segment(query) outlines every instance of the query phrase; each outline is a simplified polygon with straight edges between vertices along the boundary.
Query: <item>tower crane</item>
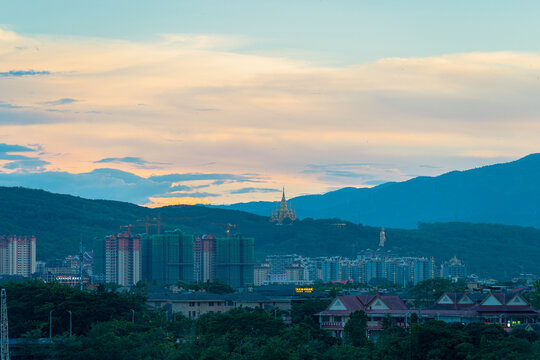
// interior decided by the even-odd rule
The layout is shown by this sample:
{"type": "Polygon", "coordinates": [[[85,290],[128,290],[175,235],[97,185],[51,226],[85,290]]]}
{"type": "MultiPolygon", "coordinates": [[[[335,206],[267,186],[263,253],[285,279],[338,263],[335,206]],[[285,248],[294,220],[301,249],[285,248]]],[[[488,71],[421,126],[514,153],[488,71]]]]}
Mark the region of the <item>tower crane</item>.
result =
{"type": "Polygon", "coordinates": [[[189,217],[161,217],[160,213],[158,213],[158,216],[154,218],[150,218],[149,216],[143,219],[138,219],[137,222],[144,222],[145,224],[146,234],[149,234],[149,226],[156,223],[157,231],[158,236],[161,232],[161,227],[162,221],[173,221],[190,220],[203,218],[203,216],[189,217]]]}

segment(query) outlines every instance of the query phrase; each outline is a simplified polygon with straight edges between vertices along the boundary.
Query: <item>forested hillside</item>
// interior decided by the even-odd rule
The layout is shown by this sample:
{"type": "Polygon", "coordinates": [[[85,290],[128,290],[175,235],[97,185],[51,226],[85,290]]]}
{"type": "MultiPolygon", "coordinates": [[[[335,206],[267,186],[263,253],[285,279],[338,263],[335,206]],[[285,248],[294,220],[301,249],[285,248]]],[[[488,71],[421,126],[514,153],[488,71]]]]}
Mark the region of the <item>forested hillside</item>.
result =
{"type": "MultiPolygon", "coordinates": [[[[0,187],[0,234],[34,234],[37,238],[37,259],[53,259],[77,252],[79,241],[83,241],[85,249],[92,249],[94,238],[120,231],[120,226],[132,224],[134,233],[144,232],[144,222],[137,222],[147,216],[156,217],[159,213],[162,218],[162,230],[180,228],[186,232],[195,234],[212,233],[218,236],[225,236],[227,224],[236,224],[232,231],[255,239],[255,253],[259,261],[269,254],[296,253],[307,256],[326,256],[337,255],[353,257],[359,250],[378,247],[380,229],[335,219],[315,220],[308,218],[290,225],[276,226],[265,217],[239,211],[193,206],[173,206],[151,209],[123,202],[92,200],[71,196],[54,194],[39,190],[0,187]]],[[[540,229],[512,226],[459,223],[441,223],[437,224],[421,224],[416,230],[386,229],[387,242],[386,248],[401,255],[414,255],[435,256],[437,262],[447,260],[455,255],[468,265],[470,272],[502,278],[508,278],[521,272],[540,274],[540,264],[537,260],[540,249],[540,229]]],[[[150,229],[154,233],[156,228],[154,224],[150,229]]]]}

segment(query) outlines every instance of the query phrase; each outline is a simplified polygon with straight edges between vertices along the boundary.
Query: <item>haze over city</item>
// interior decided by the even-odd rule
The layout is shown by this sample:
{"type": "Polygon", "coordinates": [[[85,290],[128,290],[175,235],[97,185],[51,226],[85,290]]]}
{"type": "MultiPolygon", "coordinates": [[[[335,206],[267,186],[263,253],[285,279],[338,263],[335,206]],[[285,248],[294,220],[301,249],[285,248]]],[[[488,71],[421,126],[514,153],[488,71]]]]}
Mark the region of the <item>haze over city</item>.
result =
{"type": "Polygon", "coordinates": [[[539,127],[540,55],[537,44],[540,28],[536,19],[540,4],[524,0],[514,7],[486,1],[453,3],[370,1],[231,2],[121,1],[67,2],[63,1],[31,2],[3,1],[0,18],[0,185],[38,188],[92,198],[114,199],[147,205],[209,203],[218,204],[257,200],[278,200],[284,184],[289,197],[333,190],[346,186],[367,187],[378,184],[514,160],[537,151],[540,135],[539,127]]]}

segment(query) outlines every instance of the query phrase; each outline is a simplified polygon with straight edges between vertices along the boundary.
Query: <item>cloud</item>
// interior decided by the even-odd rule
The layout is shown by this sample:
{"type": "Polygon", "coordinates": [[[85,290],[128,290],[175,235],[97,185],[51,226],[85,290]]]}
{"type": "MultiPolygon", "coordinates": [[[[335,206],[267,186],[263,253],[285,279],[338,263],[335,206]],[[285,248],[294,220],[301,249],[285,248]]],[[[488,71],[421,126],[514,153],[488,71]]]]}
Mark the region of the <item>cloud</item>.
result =
{"type": "MultiPolygon", "coordinates": [[[[71,120],[58,116],[53,116],[53,114],[48,114],[39,112],[32,109],[21,111],[20,108],[26,108],[24,107],[4,107],[4,108],[0,106],[0,125],[26,125],[51,124],[56,123],[67,122],[71,120]]],[[[25,136],[20,136],[23,138],[25,136]]]]}
{"type": "Polygon", "coordinates": [[[173,182],[186,181],[211,180],[225,181],[230,180],[236,182],[256,182],[259,180],[256,178],[251,178],[244,175],[240,175],[219,173],[185,173],[183,174],[170,174],[150,177],[150,179],[158,181],[169,181],[173,182]]]}
{"type": "Polygon", "coordinates": [[[75,102],[79,102],[80,100],[75,99],[71,98],[61,98],[61,99],[43,102],[40,104],[53,105],[59,105],[70,104],[75,102]]]}
{"type": "Polygon", "coordinates": [[[282,191],[278,189],[266,188],[244,187],[246,188],[239,189],[230,191],[230,194],[237,194],[256,193],[267,193],[280,192],[282,191]]]}
{"type": "Polygon", "coordinates": [[[167,182],[155,182],[128,172],[112,169],[97,169],[90,172],[77,174],[65,172],[48,171],[29,173],[0,173],[0,185],[5,186],[20,186],[41,189],[57,193],[69,194],[92,199],[103,199],[116,200],[142,204],[147,203],[149,198],[156,194],[162,194],[167,192],[171,184],[167,182]]]}
{"type": "Polygon", "coordinates": [[[44,71],[24,70],[11,70],[7,72],[0,72],[0,77],[20,77],[27,76],[46,75],[50,75],[50,71],[44,71]]]}
{"type": "Polygon", "coordinates": [[[317,170],[313,169],[311,170],[305,170],[301,171],[301,173],[306,174],[323,174],[327,176],[336,177],[361,178],[364,178],[369,175],[358,173],[352,171],[346,170],[329,170],[331,169],[317,170]]]}
{"type": "Polygon", "coordinates": [[[163,167],[161,166],[166,164],[165,163],[151,162],[145,160],[140,157],[124,157],[118,158],[112,157],[114,158],[104,158],[93,163],[122,163],[131,164],[135,165],[140,168],[149,168],[147,169],[163,167]]]}
{"type": "MultiPolygon", "coordinates": [[[[37,150],[26,146],[9,144],[4,143],[0,143],[0,153],[15,152],[33,152],[37,150]]],[[[38,145],[33,145],[36,146],[38,145]]]]}
{"type": "Polygon", "coordinates": [[[24,108],[21,106],[19,106],[7,103],[0,101],[0,108],[15,109],[24,108]]]}
{"type": "Polygon", "coordinates": [[[194,191],[192,190],[208,185],[187,186],[176,184],[167,180],[163,180],[166,176],[157,179],[153,177],[145,178],[129,172],[110,168],[102,168],[79,174],[59,171],[44,171],[44,166],[50,164],[46,161],[31,158],[20,161],[13,161],[4,166],[6,169],[19,171],[10,173],[0,172],[0,186],[20,186],[41,189],[53,192],[69,194],[94,199],[105,199],[123,201],[144,205],[150,203],[169,204],[171,200],[154,201],[157,199],[175,199],[176,203],[191,203],[197,199],[201,203],[209,203],[205,198],[216,198],[222,196],[218,193],[194,191]],[[186,202],[177,199],[187,198],[186,202]]]}
{"type": "Polygon", "coordinates": [[[28,158],[21,160],[13,161],[3,165],[3,168],[10,170],[31,171],[41,171],[45,170],[45,166],[51,163],[47,161],[34,158],[28,158]]]}
{"type": "Polygon", "coordinates": [[[49,164],[49,162],[42,160],[37,157],[28,156],[19,154],[22,152],[30,152],[35,153],[41,149],[39,145],[34,145],[35,148],[31,148],[27,146],[12,144],[0,143],[0,161],[5,160],[11,161],[1,166],[1,167],[8,170],[27,171],[40,171],[44,170],[44,166],[49,164]]]}
{"type": "Polygon", "coordinates": [[[184,191],[191,190],[192,188],[192,187],[184,185],[172,185],[169,190],[169,191],[173,192],[178,191],[184,191]]]}
{"type": "Polygon", "coordinates": [[[197,108],[194,110],[202,112],[221,111],[219,109],[215,108],[197,108]]]}
{"type": "MultiPolygon", "coordinates": [[[[169,35],[150,41],[78,38],[51,36],[26,36],[1,31],[4,46],[0,46],[2,69],[46,69],[52,76],[0,76],[0,88],[9,90],[9,98],[1,98],[8,104],[0,108],[0,135],[14,143],[41,142],[52,152],[61,156],[42,158],[52,163],[46,168],[62,169],[74,173],[86,173],[96,166],[95,159],[107,159],[101,163],[136,167],[136,172],[152,190],[138,192],[133,202],[144,203],[149,196],[171,192],[170,187],[212,182],[207,192],[224,194],[220,201],[242,201],[250,195],[231,194],[235,183],[270,188],[285,184],[291,193],[320,193],[331,186],[362,186],[378,180],[395,181],[405,180],[409,174],[432,175],[445,170],[423,167],[418,164],[440,164],[457,169],[485,165],[492,154],[515,158],[537,151],[540,85],[540,53],[507,52],[455,54],[429,57],[391,58],[348,66],[322,66],[314,61],[277,56],[234,52],[238,44],[210,36],[169,35]],[[61,99],[85,99],[76,103],[76,112],[47,111],[73,107],[61,99]],[[151,165],[146,159],[156,159],[166,165],[150,174],[151,165]],[[214,163],[211,174],[201,173],[201,164],[214,163]],[[241,175],[248,171],[261,175],[241,175]]],[[[100,189],[90,195],[129,198],[100,189]]],[[[103,174],[93,174],[97,181],[103,181],[103,174]]]]}
{"type": "Polygon", "coordinates": [[[221,195],[216,193],[200,192],[192,192],[174,191],[174,192],[163,194],[156,195],[155,197],[162,198],[179,198],[188,197],[197,198],[214,197],[218,197],[221,195]]]}

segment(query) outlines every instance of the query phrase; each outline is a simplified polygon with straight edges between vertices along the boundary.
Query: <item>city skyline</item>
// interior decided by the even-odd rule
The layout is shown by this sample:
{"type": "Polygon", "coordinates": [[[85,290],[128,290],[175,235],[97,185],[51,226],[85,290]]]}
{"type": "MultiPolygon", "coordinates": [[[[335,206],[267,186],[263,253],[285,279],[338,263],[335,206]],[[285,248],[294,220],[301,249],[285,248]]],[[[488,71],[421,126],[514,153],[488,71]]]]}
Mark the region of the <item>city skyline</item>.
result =
{"type": "Polygon", "coordinates": [[[540,91],[540,57],[534,40],[540,29],[533,17],[540,5],[524,1],[513,7],[485,2],[438,4],[417,0],[406,5],[390,2],[302,2],[269,4],[159,1],[155,6],[139,2],[108,2],[64,4],[61,0],[26,5],[7,0],[0,18],[0,185],[30,187],[94,198],[122,200],[144,205],[209,203],[218,204],[257,200],[277,200],[284,184],[289,197],[331,191],[345,186],[368,187],[389,181],[402,181],[417,176],[432,176],[516,159],[538,151],[540,136],[537,119],[540,111],[534,95],[540,91]]]}

